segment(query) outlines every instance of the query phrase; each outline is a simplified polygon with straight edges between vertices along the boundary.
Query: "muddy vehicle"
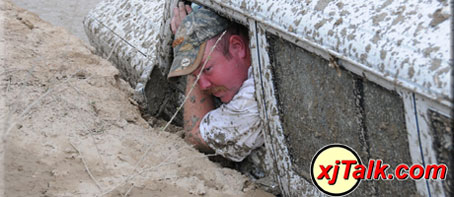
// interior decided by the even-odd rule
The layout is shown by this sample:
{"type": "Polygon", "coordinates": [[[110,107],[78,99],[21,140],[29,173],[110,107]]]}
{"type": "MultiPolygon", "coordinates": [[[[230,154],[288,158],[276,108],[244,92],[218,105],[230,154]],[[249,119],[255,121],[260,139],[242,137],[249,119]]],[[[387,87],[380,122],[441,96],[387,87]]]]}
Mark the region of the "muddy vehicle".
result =
{"type": "MultiPolygon", "coordinates": [[[[450,55],[450,19],[452,15],[447,1],[416,2],[384,1],[292,1],[288,0],[268,1],[254,1],[234,0],[228,1],[194,0],[198,4],[211,8],[220,14],[249,28],[256,94],[263,120],[267,125],[265,144],[267,154],[263,157],[267,172],[279,186],[281,193],[285,196],[302,196],[323,194],[313,185],[310,173],[311,160],[320,148],[333,143],[345,144],[357,151],[362,160],[381,159],[393,167],[399,164],[445,164],[453,167],[453,126],[452,103],[450,55]]],[[[85,31],[98,53],[116,64],[125,79],[135,88],[137,98],[148,113],[168,120],[184,99],[184,80],[167,81],[166,77],[172,59],[170,22],[172,8],[177,2],[153,0],[145,1],[108,0],[99,4],[85,19],[85,31]]],[[[351,196],[375,195],[450,196],[454,195],[453,177],[448,173],[446,180],[386,180],[362,181],[351,196]]],[[[181,114],[174,123],[182,125],[181,114]]]]}

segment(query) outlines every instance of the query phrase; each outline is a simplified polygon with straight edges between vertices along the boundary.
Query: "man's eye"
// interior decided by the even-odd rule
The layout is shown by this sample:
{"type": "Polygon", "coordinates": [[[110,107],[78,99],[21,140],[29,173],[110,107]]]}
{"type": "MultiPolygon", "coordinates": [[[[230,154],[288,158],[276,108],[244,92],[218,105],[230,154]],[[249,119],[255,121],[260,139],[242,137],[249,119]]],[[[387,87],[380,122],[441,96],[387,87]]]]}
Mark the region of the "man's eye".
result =
{"type": "Polygon", "coordinates": [[[212,66],[210,66],[206,68],[205,67],[204,72],[207,72],[211,70],[212,66]]]}

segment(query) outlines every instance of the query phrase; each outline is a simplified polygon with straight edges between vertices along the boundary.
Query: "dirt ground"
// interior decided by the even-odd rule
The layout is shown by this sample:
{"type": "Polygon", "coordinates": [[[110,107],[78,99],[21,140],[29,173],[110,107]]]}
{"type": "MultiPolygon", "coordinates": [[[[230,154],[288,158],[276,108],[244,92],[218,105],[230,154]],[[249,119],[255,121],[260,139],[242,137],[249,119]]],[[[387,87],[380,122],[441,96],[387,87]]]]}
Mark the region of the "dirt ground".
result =
{"type": "Polygon", "coordinates": [[[0,186],[6,196],[197,196],[265,196],[270,195],[260,190],[244,176],[236,171],[221,167],[188,145],[175,134],[160,131],[159,127],[152,128],[142,117],[136,103],[132,99],[132,90],[127,83],[118,77],[118,70],[105,60],[93,54],[89,46],[62,28],[57,28],[42,20],[36,15],[16,7],[8,1],[2,1],[0,9],[0,18],[3,26],[0,39],[0,56],[1,60],[0,77],[1,81],[0,118],[3,135],[3,145],[0,151],[3,155],[3,182],[0,186]]]}

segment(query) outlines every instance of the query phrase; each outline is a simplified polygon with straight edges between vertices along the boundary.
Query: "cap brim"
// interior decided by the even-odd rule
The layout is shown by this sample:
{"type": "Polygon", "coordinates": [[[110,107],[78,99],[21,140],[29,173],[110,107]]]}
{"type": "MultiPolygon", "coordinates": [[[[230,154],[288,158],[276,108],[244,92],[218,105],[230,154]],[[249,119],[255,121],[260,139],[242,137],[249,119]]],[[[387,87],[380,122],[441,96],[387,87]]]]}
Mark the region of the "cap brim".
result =
{"type": "Polygon", "coordinates": [[[203,57],[205,49],[206,44],[205,40],[199,47],[195,47],[193,50],[183,51],[178,52],[178,55],[175,56],[170,70],[167,78],[169,78],[179,76],[186,75],[191,73],[197,69],[203,57]],[[184,66],[186,67],[181,66],[182,62],[181,61],[186,58],[187,58],[193,63],[188,66],[184,66]]]}

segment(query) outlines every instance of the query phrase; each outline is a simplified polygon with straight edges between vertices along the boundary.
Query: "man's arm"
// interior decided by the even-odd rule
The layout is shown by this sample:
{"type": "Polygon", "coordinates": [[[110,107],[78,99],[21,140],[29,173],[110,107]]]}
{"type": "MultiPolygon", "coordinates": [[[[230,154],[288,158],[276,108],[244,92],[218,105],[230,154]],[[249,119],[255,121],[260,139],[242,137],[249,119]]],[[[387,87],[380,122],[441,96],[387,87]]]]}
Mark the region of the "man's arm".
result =
{"type": "MultiPolygon", "coordinates": [[[[186,96],[190,98],[184,105],[184,111],[183,116],[184,120],[185,140],[187,143],[194,145],[194,147],[203,152],[213,152],[206,143],[201,136],[199,128],[201,120],[206,114],[214,108],[212,96],[203,91],[196,84],[190,96],[187,94],[191,88],[195,81],[195,77],[191,75],[187,75],[186,96]]],[[[182,21],[192,10],[189,5],[184,5],[184,3],[180,1],[174,9],[174,15],[171,22],[171,28],[174,35],[182,21]]]]}
{"type": "Polygon", "coordinates": [[[191,93],[191,95],[187,95],[193,84],[196,78],[191,75],[187,75],[186,96],[189,97],[187,102],[184,105],[184,112],[183,116],[184,120],[185,141],[195,146],[199,150],[203,152],[212,152],[211,148],[208,146],[201,136],[199,128],[202,118],[210,111],[214,109],[214,105],[212,96],[206,92],[201,90],[200,89],[196,83],[196,85],[191,93]]]}

